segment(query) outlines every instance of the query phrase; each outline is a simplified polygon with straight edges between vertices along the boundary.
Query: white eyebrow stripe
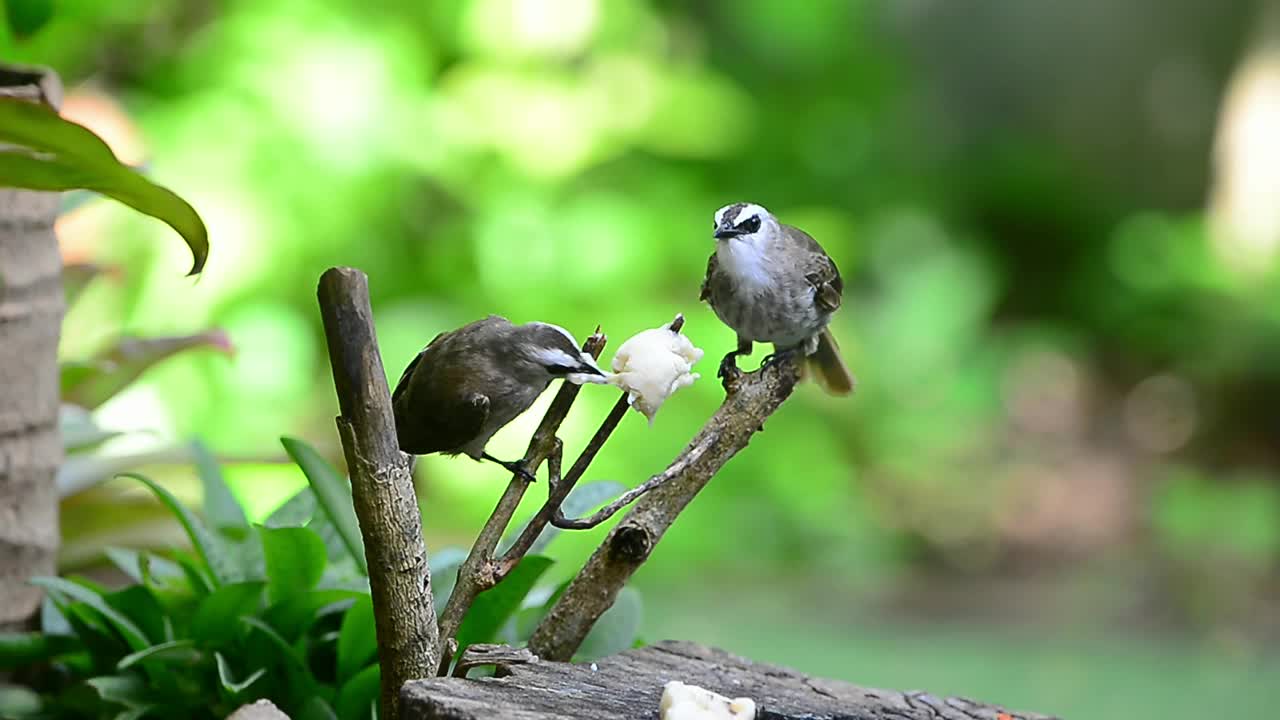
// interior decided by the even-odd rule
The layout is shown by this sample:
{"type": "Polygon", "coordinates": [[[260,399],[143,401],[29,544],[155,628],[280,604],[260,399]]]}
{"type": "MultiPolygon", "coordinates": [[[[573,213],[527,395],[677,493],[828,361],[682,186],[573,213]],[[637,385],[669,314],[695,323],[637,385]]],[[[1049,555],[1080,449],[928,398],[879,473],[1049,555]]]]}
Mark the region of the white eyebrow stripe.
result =
{"type": "Polygon", "coordinates": [[[533,351],[536,358],[547,367],[560,366],[570,368],[578,368],[582,362],[560,349],[556,348],[538,348],[533,351]]]}
{"type": "Polygon", "coordinates": [[[580,346],[572,334],[563,327],[554,324],[543,322],[535,321],[528,324],[554,329],[563,335],[575,348],[580,346]]]}
{"type": "Polygon", "coordinates": [[[730,208],[731,208],[735,205],[733,204],[722,207],[716,211],[714,218],[715,223],[718,228],[721,224],[724,216],[730,208]]]}
{"type": "Polygon", "coordinates": [[[758,215],[762,216],[768,213],[766,209],[759,205],[753,204],[748,204],[742,208],[734,221],[735,226],[739,225],[753,215],[758,215]]]}

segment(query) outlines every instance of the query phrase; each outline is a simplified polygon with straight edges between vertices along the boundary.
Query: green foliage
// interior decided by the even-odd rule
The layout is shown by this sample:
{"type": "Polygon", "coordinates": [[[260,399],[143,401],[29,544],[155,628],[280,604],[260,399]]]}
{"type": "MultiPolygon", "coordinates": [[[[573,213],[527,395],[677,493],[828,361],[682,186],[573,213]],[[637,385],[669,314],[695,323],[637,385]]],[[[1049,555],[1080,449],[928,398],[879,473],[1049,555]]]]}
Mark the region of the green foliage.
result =
{"type": "Polygon", "coordinates": [[[34,34],[53,18],[55,0],[3,0],[5,16],[10,31],[15,38],[23,39],[34,34]]]}
{"type": "MultiPolygon", "coordinates": [[[[217,463],[201,445],[195,449],[204,499],[204,515],[191,511],[162,485],[142,475],[126,475],[147,487],[182,525],[194,551],[165,555],[111,547],[106,556],[134,582],[119,590],[108,590],[84,579],[51,577],[32,580],[49,592],[42,614],[42,632],[0,635],[0,669],[29,669],[35,665],[51,665],[58,672],[37,674],[36,691],[0,688],[0,716],[64,718],[92,716],[222,717],[243,703],[266,697],[296,718],[370,718],[378,701],[379,677],[374,614],[363,565],[351,554],[364,548],[359,540],[338,539],[336,528],[355,523],[348,482],[307,444],[288,438],[282,440],[310,483],[261,524],[249,526],[217,463]]],[[[557,595],[537,586],[554,562],[548,557],[530,554],[503,582],[480,596],[460,628],[459,643],[526,640],[533,624],[517,625],[517,615],[543,615],[557,595]]],[[[638,631],[639,598],[628,589],[588,640],[591,655],[629,647],[638,631]]],[[[436,602],[445,603],[464,552],[447,548],[434,556],[436,602]]],[[[606,497],[597,490],[584,494],[596,505],[606,497]]]]}
{"type": "Polygon", "coordinates": [[[185,240],[194,257],[190,275],[198,274],[204,266],[209,250],[208,236],[204,223],[191,205],[171,191],[155,184],[121,163],[102,139],[82,126],[64,119],[47,106],[11,98],[0,98],[0,141],[17,146],[22,149],[0,152],[0,186],[50,191],[64,191],[82,188],[103,194],[168,224],[185,240]]]}

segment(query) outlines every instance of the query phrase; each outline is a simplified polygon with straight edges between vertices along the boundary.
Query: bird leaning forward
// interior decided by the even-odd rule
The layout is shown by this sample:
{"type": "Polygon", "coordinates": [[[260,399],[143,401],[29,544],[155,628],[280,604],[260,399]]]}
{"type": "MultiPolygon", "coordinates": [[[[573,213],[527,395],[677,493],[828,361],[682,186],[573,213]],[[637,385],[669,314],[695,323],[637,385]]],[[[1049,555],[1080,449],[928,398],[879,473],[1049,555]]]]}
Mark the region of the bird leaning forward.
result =
{"type": "Polygon", "coordinates": [[[474,459],[491,461],[532,482],[533,478],[519,461],[499,461],[484,450],[491,436],[532,405],[552,381],[560,377],[576,384],[605,382],[606,376],[590,355],[582,351],[574,337],[562,327],[537,321],[518,326],[495,314],[437,336],[408,364],[393,393],[393,408],[399,449],[414,456],[440,452],[447,455],[465,454],[474,459]]]}
{"type": "Polygon", "coordinates": [[[759,204],[737,203],[720,208],[714,215],[715,252],[710,256],[700,296],[723,322],[737,333],[737,348],[724,356],[718,374],[725,379],[740,373],[735,362],[738,355],[749,355],[755,342],[773,343],[775,351],[762,362],[763,367],[800,353],[802,373],[811,371],[818,383],[831,395],[846,395],[853,391],[854,380],[843,360],[828,326],[833,313],[840,307],[843,283],[837,266],[817,241],[800,229],[782,223],[759,204]]]}

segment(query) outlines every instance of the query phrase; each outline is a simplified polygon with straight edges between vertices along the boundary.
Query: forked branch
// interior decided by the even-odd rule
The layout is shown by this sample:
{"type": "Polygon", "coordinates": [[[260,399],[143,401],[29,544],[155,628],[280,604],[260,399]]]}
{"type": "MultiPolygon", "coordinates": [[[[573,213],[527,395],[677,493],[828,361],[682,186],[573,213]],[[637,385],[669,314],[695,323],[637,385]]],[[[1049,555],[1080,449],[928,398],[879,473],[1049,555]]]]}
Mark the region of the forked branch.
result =
{"type": "Polygon", "coordinates": [[[622,521],[617,524],[534,631],[528,647],[543,660],[569,661],[599,617],[611,606],[623,585],[646,559],[676,517],[732,456],[743,449],[769,416],[789,397],[800,377],[800,367],[793,358],[761,370],[737,377],[727,384],[729,392],[724,402],[691,442],[663,473],[648,481],[655,486],[634,504],[622,521]]]}

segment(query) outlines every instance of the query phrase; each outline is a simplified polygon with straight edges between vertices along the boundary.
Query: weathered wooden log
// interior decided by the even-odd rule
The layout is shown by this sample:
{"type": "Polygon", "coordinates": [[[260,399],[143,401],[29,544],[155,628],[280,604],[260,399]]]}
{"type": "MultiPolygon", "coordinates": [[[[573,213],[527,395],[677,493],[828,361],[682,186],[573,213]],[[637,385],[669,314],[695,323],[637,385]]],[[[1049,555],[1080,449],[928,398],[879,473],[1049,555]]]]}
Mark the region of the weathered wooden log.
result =
{"type": "Polygon", "coordinates": [[[1050,720],[1047,716],[1010,710],[962,698],[942,698],[920,691],[902,692],[864,688],[840,681],[810,677],[791,669],[754,662],[720,650],[686,642],[668,641],[629,651],[589,664],[537,662],[498,666],[497,677],[477,679],[436,678],[406,682],[401,691],[400,708],[402,720],[479,720],[497,717],[512,720],[543,720],[570,718],[601,720],[656,718],[664,685],[671,680],[697,685],[730,697],[749,697],[757,703],[757,719],[770,720],[1050,720]]]}

